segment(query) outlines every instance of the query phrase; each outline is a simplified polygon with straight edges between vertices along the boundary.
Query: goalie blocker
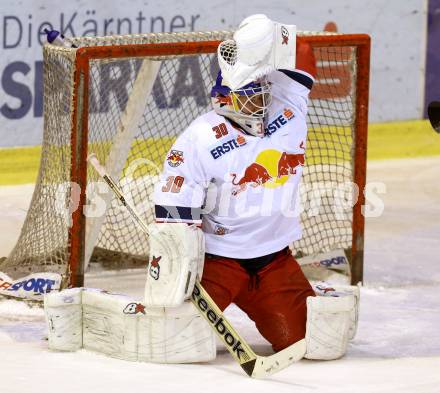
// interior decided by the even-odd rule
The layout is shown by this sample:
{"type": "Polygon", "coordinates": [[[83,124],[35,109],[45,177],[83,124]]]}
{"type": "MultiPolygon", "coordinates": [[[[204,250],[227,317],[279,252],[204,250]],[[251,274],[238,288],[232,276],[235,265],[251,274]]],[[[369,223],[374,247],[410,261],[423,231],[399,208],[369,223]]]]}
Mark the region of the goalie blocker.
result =
{"type": "Polygon", "coordinates": [[[196,226],[183,223],[161,223],[148,225],[150,258],[145,289],[145,304],[149,307],[176,307],[181,305],[184,300],[189,299],[193,290],[196,278],[202,276],[204,262],[205,248],[204,236],[202,230],[196,226]]]}

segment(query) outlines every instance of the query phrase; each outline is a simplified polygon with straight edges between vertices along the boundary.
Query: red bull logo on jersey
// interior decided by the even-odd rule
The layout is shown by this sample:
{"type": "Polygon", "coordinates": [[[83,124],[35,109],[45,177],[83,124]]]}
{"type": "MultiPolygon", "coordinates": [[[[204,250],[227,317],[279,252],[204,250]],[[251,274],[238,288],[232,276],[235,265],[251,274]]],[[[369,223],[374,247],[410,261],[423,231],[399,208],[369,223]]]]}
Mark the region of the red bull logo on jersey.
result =
{"type": "Polygon", "coordinates": [[[292,120],[295,116],[293,110],[289,108],[285,108],[276,118],[269,123],[268,124],[265,129],[265,135],[270,135],[274,133],[279,129],[288,123],[288,121],[292,120]]]}
{"type": "Polygon", "coordinates": [[[232,173],[232,184],[238,187],[232,191],[232,195],[236,195],[246,189],[247,185],[254,187],[260,186],[272,179],[272,177],[264,166],[257,163],[253,163],[246,168],[243,176],[237,181],[236,180],[237,175],[232,173]]]}
{"type": "MultiPolygon", "coordinates": [[[[268,149],[260,152],[253,163],[246,167],[241,177],[235,173],[231,173],[232,179],[232,183],[234,187],[231,194],[235,196],[247,189],[247,186],[256,187],[262,186],[268,188],[275,188],[284,185],[291,175],[296,175],[298,169],[304,166],[304,152],[300,153],[293,153],[283,152],[272,149],[268,149]]],[[[304,144],[302,141],[299,148],[304,149],[304,144]]]]}
{"type": "Polygon", "coordinates": [[[214,232],[216,235],[223,236],[229,233],[229,229],[225,227],[218,224],[216,224],[214,230],[214,232]]]}
{"type": "Polygon", "coordinates": [[[168,164],[172,167],[176,167],[180,165],[180,164],[184,162],[183,153],[182,151],[176,150],[171,150],[167,158],[167,160],[168,164]]]}
{"type": "Polygon", "coordinates": [[[278,178],[292,174],[292,175],[296,174],[296,168],[300,166],[304,166],[304,154],[291,154],[283,152],[278,162],[278,178]]]}

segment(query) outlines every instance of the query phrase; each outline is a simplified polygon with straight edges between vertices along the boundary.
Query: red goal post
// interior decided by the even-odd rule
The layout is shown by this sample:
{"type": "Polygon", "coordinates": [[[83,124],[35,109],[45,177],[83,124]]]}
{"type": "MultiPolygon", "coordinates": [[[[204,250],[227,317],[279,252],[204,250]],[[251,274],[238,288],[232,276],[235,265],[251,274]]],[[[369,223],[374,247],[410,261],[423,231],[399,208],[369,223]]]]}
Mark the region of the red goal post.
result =
{"type": "MultiPolygon", "coordinates": [[[[131,222],[121,223],[116,212],[113,216],[106,209],[106,218],[89,230],[83,208],[87,203],[87,188],[93,178],[86,161],[88,153],[96,152],[104,164],[118,155],[114,152],[123,151],[124,162],[118,162],[112,175],[121,178],[129,163],[147,155],[157,166],[174,139],[195,116],[209,108],[209,101],[198,95],[183,98],[193,107],[187,111],[178,108],[179,98],[167,96],[176,84],[192,86],[197,82],[206,89],[213,76],[213,58],[220,41],[230,37],[230,32],[193,33],[74,39],[79,49],[69,49],[45,46],[45,129],[40,171],[31,205],[20,238],[10,256],[0,264],[0,270],[16,276],[27,272],[56,270],[65,276],[65,283],[74,286],[83,286],[85,266],[98,249],[108,258],[120,251],[111,248],[121,239],[121,260],[133,255],[135,260],[146,262],[148,250],[143,246],[137,249],[142,237],[132,241],[129,237],[131,222]],[[161,66],[154,77],[149,76],[151,97],[146,102],[145,112],[133,116],[127,115],[137,100],[132,99],[146,59],[161,60],[161,66]],[[139,119],[140,124],[130,125],[138,133],[122,148],[118,138],[129,128],[124,116],[139,119]],[[60,198],[70,206],[71,217],[50,218],[60,198]],[[66,182],[77,185],[60,194],[57,190],[66,182]],[[162,127],[173,129],[173,133],[155,134],[162,127]],[[188,72],[184,81],[179,80],[181,68],[188,72]],[[193,68],[201,67],[201,80],[193,68]],[[158,124],[157,130],[150,130],[149,124],[158,124]],[[129,81],[126,75],[129,69],[133,77],[129,81]],[[118,230],[122,235],[106,234],[118,230]],[[92,231],[93,245],[88,244],[92,231]],[[166,121],[175,122],[168,128],[166,121]],[[96,104],[104,96],[106,101],[96,104]],[[147,127],[150,134],[142,134],[147,127]],[[163,96],[165,104],[158,98],[163,96]]],[[[358,34],[299,33],[298,40],[305,40],[313,46],[318,60],[318,77],[311,94],[309,120],[309,137],[304,182],[312,184],[327,181],[333,184],[350,180],[359,187],[359,196],[353,208],[340,220],[336,220],[330,206],[321,206],[317,216],[308,217],[303,212],[304,238],[293,246],[299,256],[319,254],[337,248],[343,248],[350,263],[352,284],[363,280],[364,220],[362,213],[366,175],[370,39],[368,35],[358,34]]],[[[142,169],[128,188],[132,194],[138,179],[155,180],[148,169],[142,169]]],[[[151,184],[139,186],[139,194],[132,197],[139,200],[151,194],[151,184]],[[146,195],[142,194],[144,189],[150,190],[146,195]]],[[[153,219],[149,206],[145,218],[149,223],[153,219]]]]}

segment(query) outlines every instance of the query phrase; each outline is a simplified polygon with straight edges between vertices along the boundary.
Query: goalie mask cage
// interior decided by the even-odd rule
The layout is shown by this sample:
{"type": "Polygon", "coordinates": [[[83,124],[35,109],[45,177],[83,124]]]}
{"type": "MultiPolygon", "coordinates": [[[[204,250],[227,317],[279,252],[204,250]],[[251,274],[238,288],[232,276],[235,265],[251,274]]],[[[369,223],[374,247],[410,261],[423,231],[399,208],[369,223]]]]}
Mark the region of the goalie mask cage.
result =
{"type": "MultiPolygon", "coordinates": [[[[195,117],[210,110],[209,92],[218,70],[215,52],[219,42],[231,37],[231,32],[153,34],[73,39],[78,48],[66,48],[44,45],[44,134],[40,169],[30,207],[18,241],[9,256],[0,263],[0,270],[15,278],[34,272],[55,272],[64,275],[64,285],[83,286],[84,272],[90,260],[101,260],[114,266],[145,266],[148,258],[148,241],[111,193],[103,187],[94,170],[88,167],[86,157],[93,151],[141,212],[147,224],[154,220],[154,207],[151,199],[153,188],[171,144],[195,117]]],[[[310,96],[308,120],[309,129],[303,183],[307,189],[320,194],[320,204],[311,215],[310,208],[302,211],[303,238],[292,245],[297,255],[312,255],[343,248],[350,263],[353,284],[362,281],[363,266],[364,220],[361,210],[364,200],[369,73],[370,38],[366,35],[350,35],[300,32],[297,39],[309,41],[314,49],[318,64],[318,76],[310,96]],[[347,182],[355,182],[359,188],[359,196],[353,209],[336,212],[334,195],[327,189],[341,186],[346,189],[347,182]]]]}

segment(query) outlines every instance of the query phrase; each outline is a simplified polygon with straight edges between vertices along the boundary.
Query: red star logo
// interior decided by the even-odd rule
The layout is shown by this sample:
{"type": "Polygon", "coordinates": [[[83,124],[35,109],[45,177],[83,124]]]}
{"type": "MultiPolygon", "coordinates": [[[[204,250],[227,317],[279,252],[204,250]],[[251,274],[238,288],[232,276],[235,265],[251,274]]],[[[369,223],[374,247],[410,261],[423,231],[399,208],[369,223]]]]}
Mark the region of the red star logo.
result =
{"type": "Polygon", "coordinates": [[[135,310],[135,314],[140,313],[144,314],[144,315],[146,314],[145,310],[145,306],[140,303],[137,303],[136,306],[135,310]]]}
{"type": "Polygon", "coordinates": [[[153,256],[152,258],[151,265],[155,267],[159,266],[158,265],[159,260],[160,262],[161,256],[157,257],[153,256]]]}

